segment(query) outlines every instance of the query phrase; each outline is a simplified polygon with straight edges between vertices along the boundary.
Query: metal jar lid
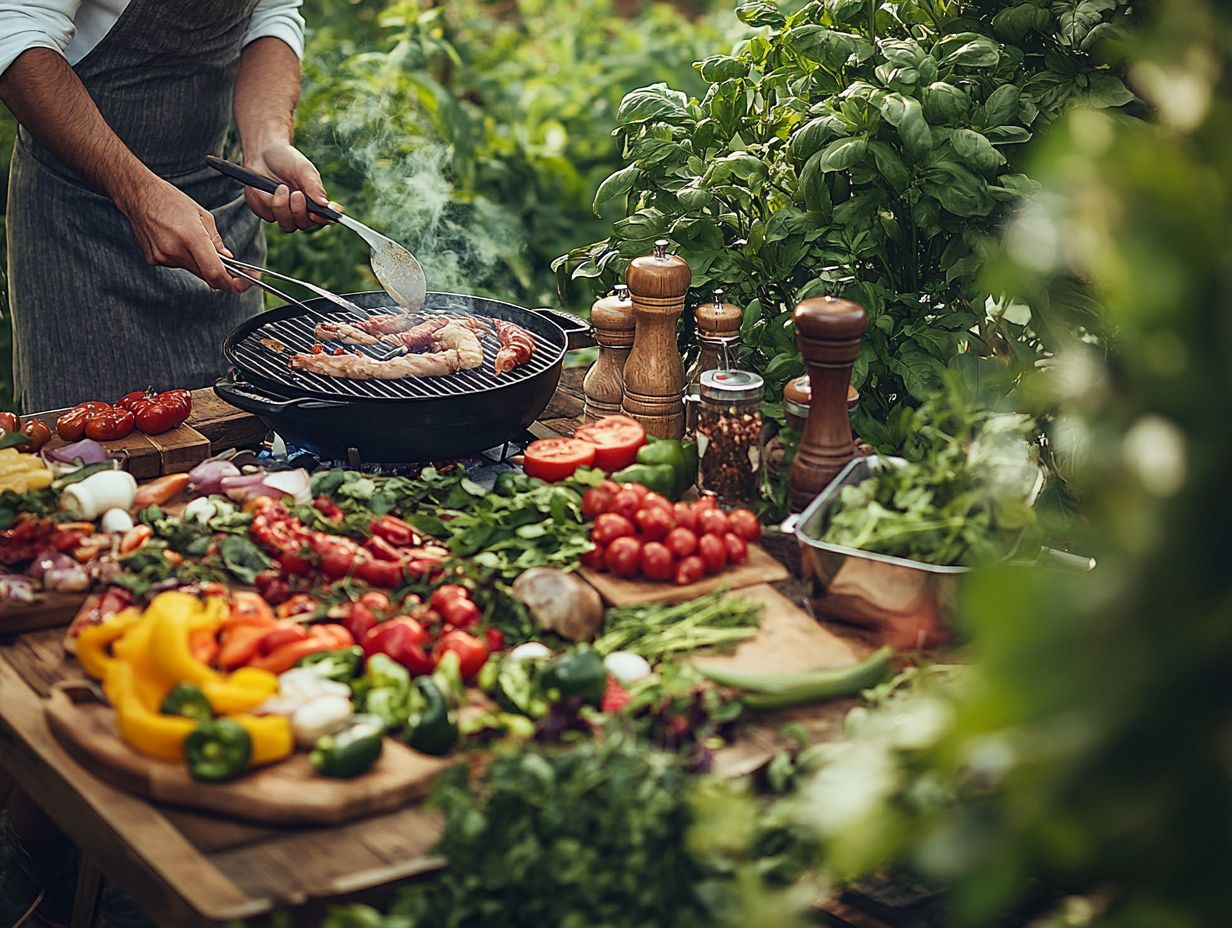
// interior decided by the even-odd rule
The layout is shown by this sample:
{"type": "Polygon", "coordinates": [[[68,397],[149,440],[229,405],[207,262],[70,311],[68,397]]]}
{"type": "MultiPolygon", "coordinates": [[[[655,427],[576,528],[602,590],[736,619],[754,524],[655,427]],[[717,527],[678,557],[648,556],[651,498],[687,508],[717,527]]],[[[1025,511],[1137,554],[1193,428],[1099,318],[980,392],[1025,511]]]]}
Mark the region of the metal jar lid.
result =
{"type": "Polygon", "coordinates": [[[700,394],[703,399],[717,400],[721,402],[760,399],[764,390],[764,381],[762,377],[752,372],[737,370],[711,370],[703,373],[700,378],[700,394]]]}

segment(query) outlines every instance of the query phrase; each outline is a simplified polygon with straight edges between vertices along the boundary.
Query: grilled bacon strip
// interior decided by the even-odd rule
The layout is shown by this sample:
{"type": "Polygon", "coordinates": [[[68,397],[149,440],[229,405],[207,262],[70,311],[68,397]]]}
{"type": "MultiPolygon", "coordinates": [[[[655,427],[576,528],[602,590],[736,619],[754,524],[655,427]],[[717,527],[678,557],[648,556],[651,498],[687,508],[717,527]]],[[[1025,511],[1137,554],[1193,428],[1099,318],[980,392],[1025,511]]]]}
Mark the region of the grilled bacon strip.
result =
{"type": "Polygon", "coordinates": [[[458,351],[452,349],[428,354],[410,354],[387,360],[376,359],[363,354],[293,354],[289,362],[291,368],[330,377],[336,377],[360,380],[387,380],[414,377],[446,376],[463,368],[463,359],[458,351]]]}

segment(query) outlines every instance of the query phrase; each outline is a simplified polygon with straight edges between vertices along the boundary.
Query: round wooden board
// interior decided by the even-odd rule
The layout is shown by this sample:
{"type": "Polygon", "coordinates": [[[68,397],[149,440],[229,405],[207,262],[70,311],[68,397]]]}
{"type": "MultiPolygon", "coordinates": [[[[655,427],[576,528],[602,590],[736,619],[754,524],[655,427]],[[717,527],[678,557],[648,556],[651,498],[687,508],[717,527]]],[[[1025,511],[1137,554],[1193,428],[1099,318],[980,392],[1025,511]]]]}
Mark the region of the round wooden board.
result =
{"type": "Polygon", "coordinates": [[[75,759],[99,778],[150,800],[267,824],[338,824],[361,816],[392,810],[426,795],[436,777],[456,761],[421,754],[388,737],[378,762],[368,773],[350,780],[330,779],[316,774],[306,752],[297,752],[288,759],[249,773],[227,784],[206,784],[191,779],[185,766],[143,756],[117,737],[112,707],[99,702],[93,685],[83,681],[65,681],[54,685],[43,707],[52,733],[75,759]]]}

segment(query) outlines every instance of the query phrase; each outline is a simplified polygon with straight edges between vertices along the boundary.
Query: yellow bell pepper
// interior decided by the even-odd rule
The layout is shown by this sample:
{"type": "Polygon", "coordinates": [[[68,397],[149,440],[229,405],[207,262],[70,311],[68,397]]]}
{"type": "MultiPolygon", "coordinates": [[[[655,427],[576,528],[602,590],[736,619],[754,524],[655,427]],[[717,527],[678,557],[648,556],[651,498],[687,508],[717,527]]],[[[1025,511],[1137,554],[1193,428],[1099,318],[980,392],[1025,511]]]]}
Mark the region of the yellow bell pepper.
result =
{"type": "Polygon", "coordinates": [[[220,680],[219,674],[193,656],[189,642],[191,632],[217,630],[226,612],[226,603],[223,597],[211,597],[203,601],[189,594],[171,591],[161,594],[153,601],[147,611],[153,618],[154,623],[150,633],[149,648],[151,659],[161,674],[178,682],[189,682],[199,685],[220,680]]]}
{"type": "Polygon", "coordinates": [[[121,739],[138,751],[164,760],[179,761],[183,759],[182,748],[184,739],[197,726],[195,721],[180,716],[164,715],[144,704],[135,687],[135,670],[130,664],[120,661],[111,668],[104,683],[104,690],[116,712],[117,729],[121,739]]]}
{"type": "Polygon", "coordinates": [[[249,763],[256,767],[290,756],[295,745],[289,720],[283,716],[260,717],[244,714],[277,693],[278,681],[274,674],[254,668],[243,668],[225,676],[192,656],[188,639],[193,632],[217,630],[227,611],[226,600],[214,596],[203,601],[186,593],[165,592],[156,597],[143,614],[130,607],[98,625],[83,630],[78,640],[78,656],[88,673],[102,680],[104,691],[115,710],[120,737],[134,749],[151,756],[171,761],[182,761],[184,740],[197,724],[194,720],[158,712],[164,698],[174,685],[187,681],[200,687],[215,714],[232,719],[247,730],[253,746],[249,763]]]}
{"type": "Polygon", "coordinates": [[[276,694],[279,686],[277,677],[271,673],[253,668],[241,668],[225,678],[202,683],[200,687],[214,712],[220,716],[249,711],[276,694]]]}
{"type": "Polygon", "coordinates": [[[107,653],[107,648],[127,633],[141,619],[141,613],[133,607],[128,607],[99,623],[83,628],[77,636],[76,653],[86,672],[96,679],[103,679],[116,659],[107,653]]]}
{"type": "Polygon", "coordinates": [[[248,762],[254,766],[261,766],[284,758],[290,755],[295,747],[290,721],[287,717],[274,715],[266,716],[236,715],[228,717],[242,726],[249,734],[252,746],[252,752],[248,762]]]}

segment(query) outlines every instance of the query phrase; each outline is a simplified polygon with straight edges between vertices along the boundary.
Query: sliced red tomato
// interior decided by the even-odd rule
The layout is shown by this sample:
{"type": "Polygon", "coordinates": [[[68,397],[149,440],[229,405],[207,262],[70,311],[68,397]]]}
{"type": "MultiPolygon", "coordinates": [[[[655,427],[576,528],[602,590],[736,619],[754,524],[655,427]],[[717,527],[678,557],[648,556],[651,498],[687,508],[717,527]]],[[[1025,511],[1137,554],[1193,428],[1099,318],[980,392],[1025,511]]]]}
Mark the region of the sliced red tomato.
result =
{"type": "Polygon", "coordinates": [[[609,416],[575,430],[574,437],[594,445],[596,450],[594,465],[608,472],[619,470],[634,463],[637,452],[646,442],[646,432],[638,422],[626,416],[609,416]]]}
{"type": "Polygon", "coordinates": [[[559,438],[548,438],[534,441],[525,450],[524,469],[527,475],[551,482],[562,480],[572,475],[578,468],[592,465],[595,460],[596,447],[579,439],[559,438]]]}

